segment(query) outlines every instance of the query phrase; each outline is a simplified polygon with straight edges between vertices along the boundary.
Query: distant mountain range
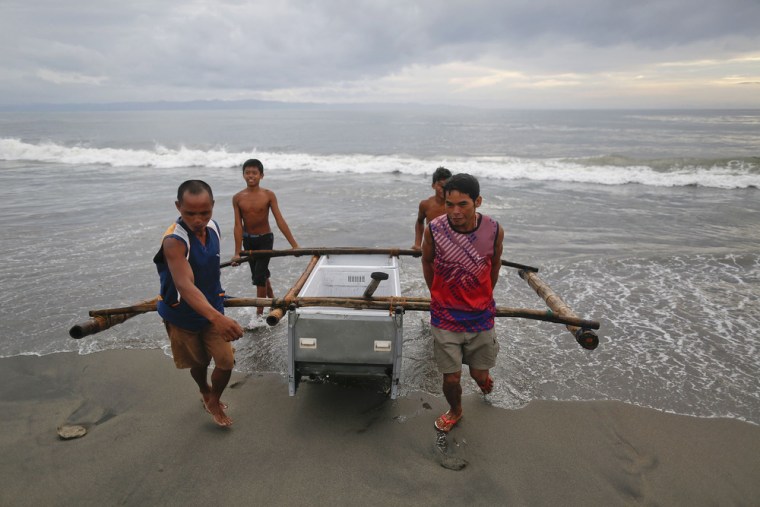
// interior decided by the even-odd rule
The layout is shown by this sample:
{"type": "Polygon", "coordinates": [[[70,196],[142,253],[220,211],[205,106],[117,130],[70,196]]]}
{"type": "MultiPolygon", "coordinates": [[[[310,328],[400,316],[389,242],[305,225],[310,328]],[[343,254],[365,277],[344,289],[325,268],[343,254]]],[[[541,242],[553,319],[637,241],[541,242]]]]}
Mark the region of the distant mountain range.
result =
{"type": "Polygon", "coordinates": [[[389,110],[412,109],[418,110],[467,109],[471,108],[453,106],[391,103],[386,104],[376,103],[329,104],[325,103],[300,103],[254,100],[198,100],[194,101],[163,101],[139,102],[85,103],[74,103],[54,104],[50,103],[7,105],[0,105],[0,112],[45,112],[68,111],[155,111],[168,110],[172,111],[185,110],[227,110],[250,109],[313,109],[350,110],[355,109],[368,110],[389,110]]]}

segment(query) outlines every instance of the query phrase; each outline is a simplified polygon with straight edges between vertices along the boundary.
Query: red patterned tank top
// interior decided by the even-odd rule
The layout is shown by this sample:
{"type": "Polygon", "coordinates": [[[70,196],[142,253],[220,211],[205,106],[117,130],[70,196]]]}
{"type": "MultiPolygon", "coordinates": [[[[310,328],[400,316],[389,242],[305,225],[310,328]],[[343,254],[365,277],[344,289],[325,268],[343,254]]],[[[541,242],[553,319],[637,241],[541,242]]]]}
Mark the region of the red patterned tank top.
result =
{"type": "Polygon", "coordinates": [[[494,326],[495,305],[491,279],[492,260],[499,228],[498,222],[487,216],[479,214],[476,230],[465,233],[459,233],[452,228],[446,215],[440,216],[429,223],[435,250],[433,266],[434,274],[431,290],[431,325],[438,328],[456,332],[475,332],[490,329],[494,326]]]}

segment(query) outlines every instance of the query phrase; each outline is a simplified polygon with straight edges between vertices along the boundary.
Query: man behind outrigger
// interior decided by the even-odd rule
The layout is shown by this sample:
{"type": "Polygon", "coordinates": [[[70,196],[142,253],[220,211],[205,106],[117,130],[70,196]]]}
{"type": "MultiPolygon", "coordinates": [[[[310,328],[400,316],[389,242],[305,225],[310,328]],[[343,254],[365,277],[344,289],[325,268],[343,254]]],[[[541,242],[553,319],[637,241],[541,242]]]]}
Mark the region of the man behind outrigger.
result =
{"type": "Polygon", "coordinates": [[[432,179],[432,187],[435,194],[419,202],[418,213],[415,225],[415,240],[412,249],[419,250],[422,242],[424,229],[426,224],[445,213],[443,188],[452,174],[449,170],[444,167],[438,167],[433,174],[432,179]]]}

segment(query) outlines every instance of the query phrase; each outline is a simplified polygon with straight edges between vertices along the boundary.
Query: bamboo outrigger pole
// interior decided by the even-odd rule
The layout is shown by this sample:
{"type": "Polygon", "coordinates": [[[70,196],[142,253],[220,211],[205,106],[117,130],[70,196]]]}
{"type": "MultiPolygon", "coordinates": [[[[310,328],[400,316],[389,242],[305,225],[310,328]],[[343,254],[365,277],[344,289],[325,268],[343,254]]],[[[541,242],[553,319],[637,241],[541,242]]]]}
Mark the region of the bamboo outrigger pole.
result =
{"type": "MultiPolygon", "coordinates": [[[[544,281],[540,279],[536,273],[524,270],[519,270],[518,275],[523,278],[556,314],[565,317],[578,317],[569,307],[544,281]]],[[[566,327],[573,335],[578,343],[584,348],[589,350],[593,350],[597,347],[599,342],[598,337],[592,329],[599,329],[599,327],[587,326],[567,323],[566,327]]]]}
{"type": "Polygon", "coordinates": [[[275,250],[251,250],[241,251],[241,255],[256,257],[276,257],[287,256],[322,255],[352,255],[350,254],[369,255],[408,256],[417,257],[421,257],[421,250],[397,248],[361,247],[317,247],[315,248],[306,248],[275,250]]]}
{"type": "MultiPolygon", "coordinates": [[[[233,261],[242,264],[252,258],[265,257],[280,257],[291,256],[298,257],[308,255],[316,256],[327,255],[347,255],[354,254],[371,255],[375,254],[380,255],[396,256],[396,257],[404,255],[415,257],[421,256],[421,250],[394,248],[376,248],[354,247],[320,247],[316,248],[306,248],[275,250],[246,250],[239,252],[240,256],[233,261]]],[[[231,265],[232,261],[221,263],[220,267],[225,267],[231,265]]]]}
{"type": "Polygon", "coordinates": [[[79,339],[89,335],[94,334],[121,323],[135,316],[145,312],[144,307],[151,307],[155,310],[158,297],[150,300],[145,300],[123,308],[124,312],[111,314],[98,314],[91,311],[90,314],[91,318],[79,324],[75,325],[70,329],[69,333],[72,338],[79,339]]]}
{"type": "MultiPolygon", "coordinates": [[[[320,257],[319,255],[313,255],[309,263],[299,279],[297,281],[284,297],[285,300],[292,300],[298,296],[298,294],[316,265],[320,257]]],[[[277,324],[284,315],[284,308],[277,307],[272,309],[266,317],[266,321],[269,326],[273,326],[277,324]]]]}
{"type": "MultiPolygon", "coordinates": [[[[370,255],[407,256],[420,257],[422,252],[415,249],[359,247],[358,247],[320,247],[316,248],[306,248],[275,250],[246,250],[239,252],[239,257],[231,261],[221,263],[220,267],[226,267],[232,265],[233,262],[238,263],[243,263],[253,258],[266,257],[280,257],[291,256],[298,257],[306,255],[351,255],[349,254],[370,255]]],[[[500,265],[534,272],[538,272],[539,268],[502,259],[500,265]]]]}
{"type": "MultiPolygon", "coordinates": [[[[359,309],[387,310],[391,312],[396,308],[400,307],[407,311],[430,311],[430,300],[426,298],[415,298],[393,297],[365,299],[361,298],[315,297],[301,297],[288,301],[276,298],[232,298],[225,300],[225,307],[263,306],[268,305],[275,307],[286,307],[292,304],[298,307],[333,307],[359,309]]],[[[600,323],[596,321],[582,319],[576,316],[565,316],[559,315],[551,310],[538,310],[497,306],[495,310],[495,317],[507,317],[546,321],[592,329],[599,329],[600,323]]]]}
{"type": "MultiPolygon", "coordinates": [[[[297,307],[333,307],[357,309],[393,310],[400,307],[409,311],[430,311],[430,299],[424,298],[386,297],[369,299],[345,297],[296,297],[294,298],[229,298],[224,301],[224,307],[251,307],[266,306],[285,309],[293,305],[297,307]]],[[[557,323],[580,327],[586,329],[599,329],[599,322],[583,319],[576,316],[560,315],[551,310],[538,310],[497,306],[495,316],[502,317],[523,318],[557,323]]],[[[117,315],[141,313],[155,311],[156,307],[155,303],[149,303],[144,305],[96,310],[89,312],[93,315],[106,317],[117,315]]]]}
{"type": "MultiPolygon", "coordinates": [[[[312,255],[312,259],[304,272],[284,298],[229,298],[224,301],[225,307],[272,307],[266,322],[272,327],[281,319],[286,308],[304,306],[313,306],[387,310],[392,313],[396,307],[412,311],[430,311],[430,299],[419,297],[379,297],[365,298],[297,297],[321,255],[371,254],[395,256],[407,255],[419,258],[421,251],[413,249],[386,248],[332,247],[328,248],[307,248],[299,249],[242,251],[241,257],[222,263],[220,268],[247,261],[252,258],[312,255]]],[[[505,307],[496,307],[496,317],[512,317],[546,321],[564,324],[582,347],[592,350],[598,346],[598,338],[592,329],[599,329],[599,322],[579,318],[536,274],[538,268],[508,261],[501,259],[501,265],[518,268],[520,275],[544,300],[551,310],[539,310],[505,307]]],[[[102,331],[142,313],[156,311],[158,297],[125,307],[91,310],[89,320],[72,327],[69,332],[71,337],[77,339],[102,331]]]]}
{"type": "Polygon", "coordinates": [[[501,259],[501,265],[504,266],[511,267],[532,272],[538,272],[540,268],[530,266],[501,259]]]}

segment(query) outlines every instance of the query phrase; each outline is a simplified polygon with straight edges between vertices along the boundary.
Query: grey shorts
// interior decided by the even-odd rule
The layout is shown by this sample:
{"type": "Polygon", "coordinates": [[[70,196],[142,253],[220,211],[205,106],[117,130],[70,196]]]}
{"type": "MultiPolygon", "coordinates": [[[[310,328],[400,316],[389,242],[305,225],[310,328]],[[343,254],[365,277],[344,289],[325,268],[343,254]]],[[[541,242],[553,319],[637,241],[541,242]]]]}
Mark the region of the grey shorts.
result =
{"type": "Polygon", "coordinates": [[[499,347],[494,328],[485,331],[475,332],[454,332],[441,329],[435,327],[431,327],[432,334],[434,339],[434,355],[439,371],[444,374],[453,373],[460,371],[463,363],[474,369],[489,370],[495,366],[499,347]]]}

